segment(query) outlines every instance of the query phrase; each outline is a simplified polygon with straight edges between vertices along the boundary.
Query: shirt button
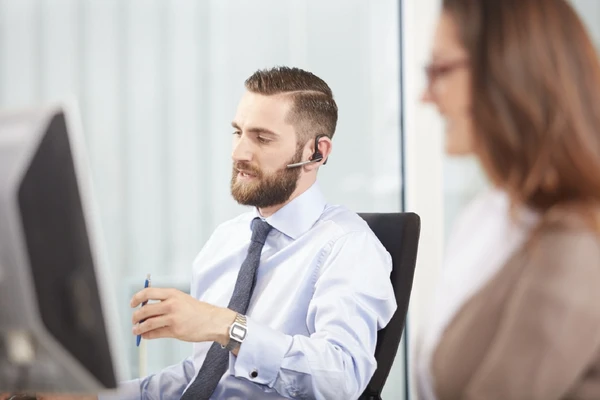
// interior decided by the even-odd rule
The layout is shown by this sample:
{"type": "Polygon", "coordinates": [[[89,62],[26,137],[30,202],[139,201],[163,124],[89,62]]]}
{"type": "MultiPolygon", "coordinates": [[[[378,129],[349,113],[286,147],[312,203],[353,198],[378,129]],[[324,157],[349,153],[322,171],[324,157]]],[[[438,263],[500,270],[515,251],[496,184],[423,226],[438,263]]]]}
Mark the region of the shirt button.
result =
{"type": "Polygon", "coordinates": [[[298,396],[299,392],[297,390],[293,390],[290,392],[290,396],[293,398],[296,398],[298,396]]]}
{"type": "Polygon", "coordinates": [[[258,376],[258,371],[255,369],[253,369],[249,374],[250,378],[254,379],[255,378],[258,376]]]}

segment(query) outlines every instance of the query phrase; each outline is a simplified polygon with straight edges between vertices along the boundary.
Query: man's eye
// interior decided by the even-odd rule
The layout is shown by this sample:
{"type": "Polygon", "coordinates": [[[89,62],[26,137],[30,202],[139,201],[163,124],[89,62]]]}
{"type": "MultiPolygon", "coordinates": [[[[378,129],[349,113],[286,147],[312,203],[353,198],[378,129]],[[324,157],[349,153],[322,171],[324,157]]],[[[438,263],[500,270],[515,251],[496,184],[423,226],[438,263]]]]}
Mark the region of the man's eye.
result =
{"type": "Polygon", "coordinates": [[[259,142],[264,144],[269,142],[270,140],[260,136],[258,136],[257,139],[259,142]]]}
{"type": "Polygon", "coordinates": [[[241,133],[240,131],[235,131],[234,130],[233,135],[239,136],[241,133]]]}

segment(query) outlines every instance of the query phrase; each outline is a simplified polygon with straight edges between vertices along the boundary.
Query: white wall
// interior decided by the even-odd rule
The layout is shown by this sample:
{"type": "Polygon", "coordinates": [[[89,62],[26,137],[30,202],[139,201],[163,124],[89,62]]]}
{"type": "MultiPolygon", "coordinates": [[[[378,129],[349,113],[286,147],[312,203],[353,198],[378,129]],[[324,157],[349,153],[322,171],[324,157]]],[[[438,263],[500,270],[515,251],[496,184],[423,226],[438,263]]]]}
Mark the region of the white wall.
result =
{"type": "MultiPolygon", "coordinates": [[[[442,152],[443,140],[440,120],[432,108],[421,105],[420,97],[425,85],[424,67],[429,59],[431,41],[440,6],[440,0],[405,0],[403,12],[403,46],[404,100],[405,190],[405,209],[420,214],[422,223],[419,251],[408,318],[409,358],[413,364],[415,344],[420,334],[420,327],[427,316],[433,295],[434,285],[441,266],[444,236],[443,231],[443,218],[442,173],[443,161],[442,152]]],[[[414,385],[411,385],[411,398],[415,400],[414,385]]],[[[414,371],[410,370],[411,378],[414,371]]]]}

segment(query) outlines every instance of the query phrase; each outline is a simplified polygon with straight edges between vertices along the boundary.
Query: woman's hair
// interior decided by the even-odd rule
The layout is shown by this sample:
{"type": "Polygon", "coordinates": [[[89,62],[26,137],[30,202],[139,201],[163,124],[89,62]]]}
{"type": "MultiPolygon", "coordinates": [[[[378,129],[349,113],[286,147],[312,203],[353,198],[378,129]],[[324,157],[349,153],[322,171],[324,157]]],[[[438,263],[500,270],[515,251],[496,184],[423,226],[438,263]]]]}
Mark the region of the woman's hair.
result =
{"type": "Polygon", "coordinates": [[[524,204],[545,214],[553,209],[573,206],[593,214],[600,202],[600,67],[596,50],[580,19],[566,0],[443,0],[443,9],[455,22],[462,42],[468,53],[472,78],[472,115],[475,132],[476,150],[483,167],[493,183],[507,190],[514,204],[524,204]]]}

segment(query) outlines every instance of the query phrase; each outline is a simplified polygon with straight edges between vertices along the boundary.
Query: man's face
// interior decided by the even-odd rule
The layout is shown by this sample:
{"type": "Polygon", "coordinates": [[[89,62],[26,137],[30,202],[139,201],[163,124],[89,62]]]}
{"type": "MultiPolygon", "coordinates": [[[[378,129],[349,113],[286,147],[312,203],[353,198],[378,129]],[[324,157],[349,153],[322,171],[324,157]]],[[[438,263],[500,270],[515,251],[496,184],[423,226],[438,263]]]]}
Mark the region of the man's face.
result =
{"type": "Polygon", "coordinates": [[[241,204],[264,208],[285,203],[295,190],[302,168],[286,168],[286,165],[302,161],[303,155],[303,145],[297,145],[295,128],[286,121],[286,117],[291,106],[291,100],[284,95],[278,95],[266,96],[250,92],[246,92],[239,103],[235,118],[232,123],[234,129],[233,150],[232,154],[233,166],[231,185],[231,192],[235,200],[241,204]]]}

